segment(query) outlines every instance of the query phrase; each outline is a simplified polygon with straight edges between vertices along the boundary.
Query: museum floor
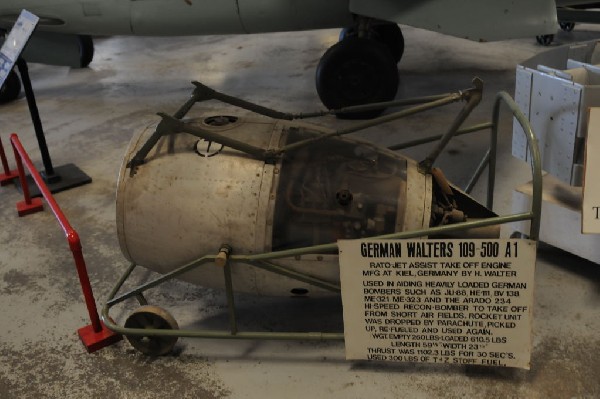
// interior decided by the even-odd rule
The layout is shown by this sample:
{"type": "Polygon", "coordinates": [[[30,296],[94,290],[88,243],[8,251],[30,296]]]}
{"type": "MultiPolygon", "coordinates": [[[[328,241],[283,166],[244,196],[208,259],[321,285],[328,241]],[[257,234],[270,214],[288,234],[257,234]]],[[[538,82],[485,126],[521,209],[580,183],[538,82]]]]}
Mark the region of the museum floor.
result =
{"type": "MultiPolygon", "coordinates": [[[[89,323],[68,246],[52,214],[48,210],[19,219],[14,205],[22,197],[11,185],[0,190],[0,398],[167,398],[456,398],[461,397],[586,398],[600,397],[600,342],[599,337],[600,267],[547,245],[540,245],[535,276],[535,301],[531,370],[404,363],[396,364],[345,360],[343,342],[179,340],[173,355],[151,359],[137,352],[125,341],[88,355],[75,331],[89,323]]],[[[93,178],[93,183],[55,196],[81,237],[97,304],[102,304],[127,264],[120,251],[115,226],[115,185],[122,157],[134,131],[157,119],[156,112],[172,112],[189,97],[194,79],[227,93],[285,111],[304,112],[321,107],[314,86],[315,67],[322,53],[337,40],[337,30],[304,33],[180,38],[134,38],[112,37],[96,39],[96,56],[90,68],[81,70],[31,64],[30,71],[54,165],[74,163],[93,178]]],[[[422,96],[469,88],[473,77],[478,76],[485,82],[484,100],[469,120],[474,123],[489,120],[495,92],[514,90],[514,65],[541,51],[534,38],[494,43],[475,43],[406,27],[404,33],[407,44],[400,70],[400,96],[422,96]]],[[[283,330],[330,331],[342,329],[341,301],[288,298],[259,298],[239,296],[240,323],[244,328],[271,331],[283,330]]],[[[227,321],[225,301],[222,293],[174,281],[153,291],[148,300],[173,311],[181,324],[215,326],[227,321]]],[[[456,105],[370,130],[368,139],[388,145],[444,131],[460,107],[456,105]]],[[[528,167],[510,155],[512,122],[506,116],[501,130],[496,211],[510,212],[512,190],[529,179],[528,167]]],[[[449,179],[463,187],[483,154],[487,138],[463,136],[453,141],[438,163],[449,179]]],[[[1,132],[5,147],[10,133],[17,132],[37,165],[41,165],[24,95],[18,101],[0,107],[1,132]]],[[[558,33],[558,44],[600,38],[599,28],[583,24],[570,34],[558,33]]],[[[430,147],[424,146],[410,150],[409,155],[421,159],[430,147]]],[[[329,127],[349,124],[329,117],[321,122],[329,127]]],[[[486,184],[479,184],[474,191],[475,198],[482,199],[486,184]]],[[[133,278],[146,280],[151,273],[139,272],[133,278]]],[[[212,102],[194,109],[221,107],[212,102]]],[[[120,320],[126,316],[117,312],[114,317],[120,320]]]]}

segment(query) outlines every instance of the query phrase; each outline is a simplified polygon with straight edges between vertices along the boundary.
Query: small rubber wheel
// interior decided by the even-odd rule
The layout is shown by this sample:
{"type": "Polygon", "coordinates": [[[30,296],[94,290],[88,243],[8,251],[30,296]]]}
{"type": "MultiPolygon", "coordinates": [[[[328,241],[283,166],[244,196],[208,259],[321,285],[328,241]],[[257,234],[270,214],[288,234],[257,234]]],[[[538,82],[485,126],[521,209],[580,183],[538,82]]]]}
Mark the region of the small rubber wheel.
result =
{"type": "Polygon", "coordinates": [[[514,231],[510,236],[511,239],[529,239],[529,236],[525,234],[518,231],[514,231]]]}
{"type": "MultiPolygon", "coordinates": [[[[399,80],[397,66],[388,48],[374,39],[355,37],[347,38],[337,43],[327,50],[321,59],[316,72],[316,81],[317,91],[322,102],[329,109],[337,109],[350,106],[393,100],[397,92],[399,80]]],[[[363,119],[376,117],[382,113],[383,109],[337,115],[342,118],[353,119],[363,119]]]]}
{"type": "Polygon", "coordinates": [[[91,36],[85,35],[78,35],[78,39],[80,52],[80,67],[85,68],[89,66],[93,59],[94,55],[94,45],[91,36]]]}
{"type": "Polygon", "coordinates": [[[559,22],[560,29],[566,32],[570,32],[574,30],[575,24],[574,22],[559,22]]]}
{"type": "Polygon", "coordinates": [[[0,89],[0,104],[7,103],[15,100],[19,95],[21,91],[21,82],[19,76],[12,70],[8,75],[3,86],[0,89]]]}
{"type": "Polygon", "coordinates": [[[542,35],[536,36],[536,40],[538,44],[545,46],[549,46],[553,41],[554,39],[554,35],[550,34],[548,35],[542,35]]]}
{"type": "MultiPolygon", "coordinates": [[[[132,313],[127,319],[125,323],[125,328],[138,329],[157,329],[172,330],[179,329],[178,324],[170,313],[160,307],[147,305],[141,307],[132,313]]],[[[179,337],[160,336],[126,335],[126,338],[134,348],[146,355],[153,356],[160,356],[168,354],[173,348],[179,337]]]]}

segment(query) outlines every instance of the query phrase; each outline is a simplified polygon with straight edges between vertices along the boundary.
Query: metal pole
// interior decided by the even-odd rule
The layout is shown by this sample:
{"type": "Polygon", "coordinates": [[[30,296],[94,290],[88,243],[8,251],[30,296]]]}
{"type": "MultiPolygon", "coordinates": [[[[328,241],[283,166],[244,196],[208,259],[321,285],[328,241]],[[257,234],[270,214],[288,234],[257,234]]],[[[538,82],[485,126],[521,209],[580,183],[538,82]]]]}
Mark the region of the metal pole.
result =
{"type": "Polygon", "coordinates": [[[278,150],[274,151],[275,154],[281,154],[325,139],[350,134],[371,127],[377,126],[391,121],[422,112],[438,107],[459,101],[463,98],[463,94],[454,94],[445,98],[397,112],[379,117],[372,120],[354,124],[350,127],[304,140],[285,146],[278,150]]]}
{"type": "Polygon", "coordinates": [[[0,158],[5,175],[7,175],[7,176],[11,173],[9,168],[8,163],[3,145],[1,139],[0,140],[0,158]]]}
{"type": "MultiPolygon", "coordinates": [[[[396,151],[439,140],[445,135],[436,135],[402,143],[388,147],[391,151],[396,151]]],[[[454,137],[467,134],[487,129],[492,127],[492,122],[487,122],[481,124],[475,125],[456,131],[454,137]]]]}
{"type": "Polygon", "coordinates": [[[23,191],[24,199],[25,202],[28,206],[32,204],[31,195],[30,197],[29,187],[26,178],[22,160],[16,145],[11,139],[13,147],[14,154],[16,163],[21,186],[23,191]]]}
{"type": "Polygon", "coordinates": [[[483,83],[479,78],[473,79],[474,89],[469,92],[468,102],[457,116],[448,130],[441,139],[436,147],[424,160],[419,163],[419,170],[423,173],[430,173],[434,162],[451,139],[455,135],[459,128],[473,110],[480,102],[482,97],[483,83]]]}
{"type": "Polygon", "coordinates": [[[0,161],[1,161],[4,173],[0,173],[0,186],[4,186],[10,183],[15,179],[19,177],[18,170],[10,170],[1,138],[0,139],[0,161]]]}
{"type": "Polygon", "coordinates": [[[55,182],[60,179],[60,176],[55,175],[55,174],[48,148],[44,134],[43,129],[29,75],[27,63],[24,59],[19,58],[17,62],[17,66],[20,73],[31,117],[39,147],[45,171],[45,180],[48,182],[55,182]]]}
{"type": "Polygon", "coordinates": [[[304,119],[324,116],[329,115],[336,115],[349,113],[396,107],[421,104],[449,97],[453,94],[451,93],[444,94],[396,100],[384,102],[364,104],[364,105],[349,106],[337,109],[304,113],[292,114],[293,119],[304,119]]]}
{"type": "Polygon", "coordinates": [[[490,158],[490,151],[488,148],[488,150],[481,161],[477,168],[475,172],[467,184],[464,190],[467,194],[469,194],[479,179],[484,170],[486,166],[488,166],[490,158]]]}
{"type": "MultiPolygon", "coordinates": [[[[497,150],[498,122],[499,114],[497,115],[493,115],[494,124],[491,130],[490,141],[489,155],[488,164],[488,173],[487,196],[487,203],[486,205],[489,210],[493,210],[496,170],[497,150]]],[[[499,107],[494,109],[494,112],[499,112],[499,107]]]]}
{"type": "MultiPolygon", "coordinates": [[[[531,166],[533,178],[532,185],[532,207],[531,211],[532,215],[530,233],[529,235],[532,240],[537,240],[539,236],[542,201],[542,181],[541,158],[537,139],[527,118],[509,94],[505,92],[499,92],[496,97],[496,101],[494,105],[493,116],[494,130],[498,128],[500,106],[502,101],[507,105],[521,126],[527,139],[531,158],[531,166]]],[[[490,162],[490,170],[492,166],[490,162]]]]}
{"type": "Polygon", "coordinates": [[[224,268],[224,272],[226,292],[230,322],[230,326],[231,334],[234,335],[238,333],[237,323],[236,318],[236,311],[234,297],[234,292],[232,280],[231,270],[231,266],[230,262],[226,261],[224,268]]]}
{"type": "Polygon", "coordinates": [[[84,259],[83,258],[81,245],[79,237],[77,233],[71,226],[66,217],[52,196],[43,179],[34,166],[19,140],[17,135],[13,134],[10,139],[14,149],[26,203],[31,205],[31,201],[28,186],[25,182],[23,163],[26,164],[34,181],[48,204],[61,227],[67,239],[73,255],[78,275],[90,318],[94,331],[98,332],[102,330],[99,319],[84,259]]]}
{"type": "Polygon", "coordinates": [[[81,243],[78,235],[75,230],[71,230],[67,237],[74,259],[78,276],[91,323],[94,332],[98,333],[102,331],[102,327],[96,305],[85,261],[83,256],[81,243]]]}
{"type": "Polygon", "coordinates": [[[199,82],[195,81],[193,83],[197,88],[199,93],[203,93],[206,97],[215,99],[231,105],[239,107],[253,112],[262,115],[276,119],[285,120],[293,120],[293,115],[284,113],[253,103],[219,92],[199,82]]]}

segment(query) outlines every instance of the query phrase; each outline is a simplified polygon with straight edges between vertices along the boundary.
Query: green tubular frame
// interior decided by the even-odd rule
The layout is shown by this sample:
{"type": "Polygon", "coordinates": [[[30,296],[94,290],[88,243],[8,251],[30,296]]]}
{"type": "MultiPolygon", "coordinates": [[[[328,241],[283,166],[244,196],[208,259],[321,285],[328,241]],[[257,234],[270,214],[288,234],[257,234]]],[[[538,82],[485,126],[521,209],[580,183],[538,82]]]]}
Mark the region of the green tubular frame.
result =
{"type": "MultiPolygon", "coordinates": [[[[230,324],[229,330],[183,330],[137,329],[126,328],[116,324],[108,314],[113,306],[131,298],[137,298],[140,303],[145,304],[144,292],[193,269],[200,267],[217,267],[214,263],[218,255],[206,255],[125,293],[116,296],[137,265],[131,264],[116,284],[102,309],[101,316],[102,320],[108,328],[123,335],[138,336],[187,337],[202,338],[286,340],[344,340],[343,332],[336,333],[312,332],[246,332],[238,331],[230,262],[242,263],[291,278],[333,292],[341,292],[340,285],[302,273],[288,269],[271,261],[279,259],[327,253],[339,250],[336,242],[327,244],[253,255],[230,255],[223,268],[230,324]]],[[[471,189],[484,169],[488,167],[487,205],[490,210],[493,206],[498,128],[501,104],[505,104],[522,127],[528,141],[533,179],[533,188],[532,205],[529,212],[495,217],[487,219],[372,237],[378,239],[406,239],[458,231],[475,228],[527,220],[531,221],[529,238],[537,241],[539,234],[542,193],[542,179],[540,155],[536,138],[526,118],[508,92],[499,92],[496,97],[491,123],[486,123],[445,134],[453,136],[491,128],[490,146],[468,185],[471,189]]],[[[438,140],[442,137],[436,136],[390,147],[396,149],[438,140]]]]}

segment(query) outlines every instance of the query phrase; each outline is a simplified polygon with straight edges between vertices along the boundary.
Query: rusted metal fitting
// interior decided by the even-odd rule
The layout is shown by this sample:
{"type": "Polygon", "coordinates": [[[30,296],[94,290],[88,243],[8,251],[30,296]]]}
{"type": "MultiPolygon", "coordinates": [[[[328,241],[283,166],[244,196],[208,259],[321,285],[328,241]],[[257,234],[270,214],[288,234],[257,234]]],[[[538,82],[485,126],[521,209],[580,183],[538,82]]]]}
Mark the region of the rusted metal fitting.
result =
{"type": "Polygon", "coordinates": [[[230,256],[232,251],[232,247],[226,244],[223,244],[220,249],[215,259],[215,264],[219,267],[225,267],[230,256]]]}

